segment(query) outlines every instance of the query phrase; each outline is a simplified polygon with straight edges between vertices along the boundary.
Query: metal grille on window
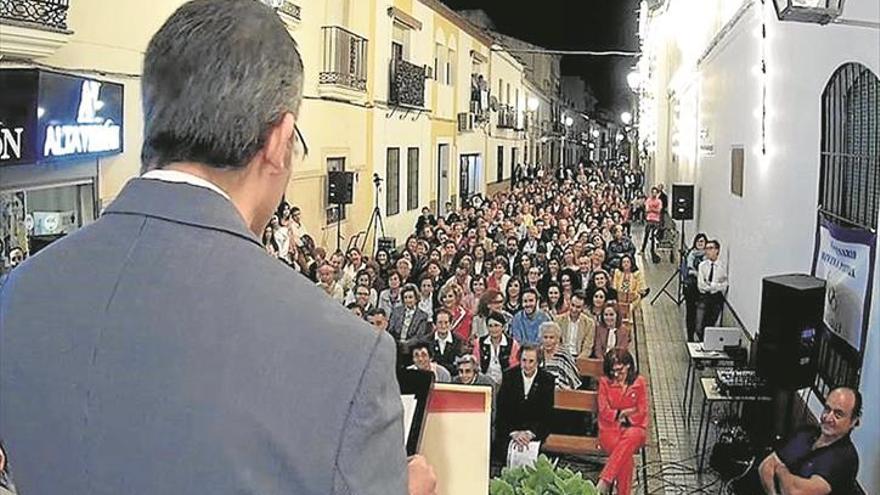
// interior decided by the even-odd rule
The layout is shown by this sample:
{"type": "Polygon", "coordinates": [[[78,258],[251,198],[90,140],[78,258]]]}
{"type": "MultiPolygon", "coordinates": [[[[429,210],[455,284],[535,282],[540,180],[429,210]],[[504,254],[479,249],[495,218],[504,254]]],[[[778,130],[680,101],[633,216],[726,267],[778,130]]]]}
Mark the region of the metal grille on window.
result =
{"type": "MultiPolygon", "coordinates": [[[[864,66],[856,63],[847,63],[838,68],[827,84],[822,96],[822,131],[819,206],[819,214],[829,220],[845,227],[876,232],[880,205],[880,79],[864,66]]],[[[862,356],[854,349],[825,333],[819,343],[817,380],[813,388],[818,396],[823,397],[833,388],[843,386],[858,388],[862,356]]]]}
{"type": "Polygon", "coordinates": [[[880,204],[880,79],[864,66],[856,63],[849,63],[842,66],[836,71],[827,85],[823,94],[821,165],[819,211],[830,219],[845,226],[876,231],[880,204]]]}

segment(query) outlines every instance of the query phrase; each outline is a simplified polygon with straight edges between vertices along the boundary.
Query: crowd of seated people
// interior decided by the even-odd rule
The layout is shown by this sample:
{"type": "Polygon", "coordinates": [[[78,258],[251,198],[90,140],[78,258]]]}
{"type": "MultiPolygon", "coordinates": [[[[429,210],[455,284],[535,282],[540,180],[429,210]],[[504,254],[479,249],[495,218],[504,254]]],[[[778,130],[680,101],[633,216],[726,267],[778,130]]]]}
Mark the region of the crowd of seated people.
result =
{"type": "Polygon", "coordinates": [[[327,256],[300,227],[284,206],[265,233],[266,248],[377,329],[389,333],[398,345],[398,366],[433,372],[436,381],[489,385],[496,391],[495,448],[504,450],[511,441],[518,444],[544,439],[550,432],[554,391],[597,386],[579,377],[576,358],[602,359],[608,351],[631,346],[630,321],[647,289],[636,262],[635,244],[629,236],[631,200],[639,194],[617,169],[580,166],[566,179],[547,178],[524,181],[475,205],[466,202],[457,210],[448,203],[445,216],[434,216],[429,208],[423,209],[412,233],[396,251],[378,250],[372,258],[354,248],[327,256]],[[290,233],[278,235],[286,227],[290,233]]]}

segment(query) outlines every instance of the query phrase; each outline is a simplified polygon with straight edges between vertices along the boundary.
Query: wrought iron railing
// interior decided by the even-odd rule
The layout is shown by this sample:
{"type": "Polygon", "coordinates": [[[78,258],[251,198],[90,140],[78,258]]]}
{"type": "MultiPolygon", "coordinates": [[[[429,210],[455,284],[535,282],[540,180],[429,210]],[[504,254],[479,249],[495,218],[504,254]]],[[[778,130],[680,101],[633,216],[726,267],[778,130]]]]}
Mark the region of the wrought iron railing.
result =
{"type": "Polygon", "coordinates": [[[298,21],[301,21],[301,7],[290,0],[260,0],[265,4],[274,9],[280,14],[283,14],[292,18],[298,21]]]}
{"type": "Polygon", "coordinates": [[[287,15],[298,21],[302,21],[301,14],[301,7],[298,5],[288,0],[285,0],[277,9],[279,12],[287,15]]]}
{"type": "Polygon", "coordinates": [[[324,41],[323,68],[319,75],[319,84],[333,84],[345,86],[360,91],[365,91],[367,84],[367,60],[368,40],[339,26],[326,26],[322,28],[324,41]]]}
{"type": "Polygon", "coordinates": [[[55,29],[67,30],[67,16],[69,8],[69,0],[0,0],[0,19],[24,22],[55,29]]]}
{"type": "Polygon", "coordinates": [[[498,116],[497,127],[499,128],[512,129],[516,128],[517,123],[516,120],[516,114],[515,110],[512,106],[506,105],[500,105],[498,111],[498,116]]]}
{"type": "Polygon", "coordinates": [[[425,100],[425,67],[413,64],[402,59],[392,59],[390,66],[390,81],[389,102],[393,104],[423,108],[425,100]]]}

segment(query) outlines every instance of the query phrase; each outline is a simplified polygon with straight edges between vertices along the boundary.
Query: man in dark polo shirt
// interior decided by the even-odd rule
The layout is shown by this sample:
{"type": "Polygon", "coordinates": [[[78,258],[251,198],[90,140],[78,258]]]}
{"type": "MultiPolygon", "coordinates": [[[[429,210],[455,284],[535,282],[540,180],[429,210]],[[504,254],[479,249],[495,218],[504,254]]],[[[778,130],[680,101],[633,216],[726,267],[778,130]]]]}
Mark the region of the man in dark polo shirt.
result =
{"type": "Polygon", "coordinates": [[[862,410],[862,399],[860,393],[849,388],[842,387],[833,390],[827,398],[825,407],[820,419],[820,428],[808,427],[795,433],[782,448],[778,449],[765,458],[759,468],[761,483],[766,494],[782,494],[797,493],[811,495],[841,495],[855,493],[854,487],[859,461],[857,452],[850,438],[850,433],[859,423],[862,410]]]}

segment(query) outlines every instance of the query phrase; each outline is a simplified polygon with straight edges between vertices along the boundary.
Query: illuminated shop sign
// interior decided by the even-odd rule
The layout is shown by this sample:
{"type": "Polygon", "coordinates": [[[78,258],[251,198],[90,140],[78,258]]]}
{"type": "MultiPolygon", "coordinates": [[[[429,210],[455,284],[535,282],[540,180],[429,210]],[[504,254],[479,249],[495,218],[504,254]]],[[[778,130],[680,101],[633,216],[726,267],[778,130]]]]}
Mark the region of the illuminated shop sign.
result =
{"type": "Polygon", "coordinates": [[[119,84],[34,69],[7,69],[0,71],[0,108],[0,165],[45,163],[64,160],[84,159],[123,152],[123,86],[119,84]]]}

